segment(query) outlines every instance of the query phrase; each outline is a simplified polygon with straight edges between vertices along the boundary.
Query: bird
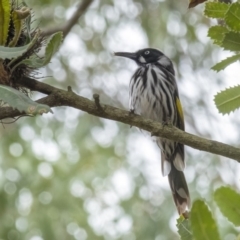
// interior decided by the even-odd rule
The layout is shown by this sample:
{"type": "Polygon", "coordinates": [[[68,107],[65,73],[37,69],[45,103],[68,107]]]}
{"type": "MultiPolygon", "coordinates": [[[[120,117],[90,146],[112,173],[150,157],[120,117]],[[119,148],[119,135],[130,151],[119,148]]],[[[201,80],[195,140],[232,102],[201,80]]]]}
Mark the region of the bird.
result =
{"type": "MultiPolygon", "coordinates": [[[[163,123],[163,124],[170,123],[174,126],[184,131],[184,116],[182,107],[179,96],[178,89],[175,77],[175,73],[172,61],[162,52],[160,50],[152,48],[146,48],[133,52],[115,52],[114,55],[116,56],[128,58],[134,61],[138,67],[130,80],[129,91],[129,105],[131,113],[137,114],[149,119],[163,123]]],[[[169,184],[172,192],[173,199],[179,214],[180,215],[187,213],[187,209],[190,209],[191,203],[190,196],[186,180],[183,172],[185,167],[184,150],[184,145],[164,138],[156,137],[156,142],[161,151],[161,165],[162,175],[164,176],[168,175],[169,184]]]]}

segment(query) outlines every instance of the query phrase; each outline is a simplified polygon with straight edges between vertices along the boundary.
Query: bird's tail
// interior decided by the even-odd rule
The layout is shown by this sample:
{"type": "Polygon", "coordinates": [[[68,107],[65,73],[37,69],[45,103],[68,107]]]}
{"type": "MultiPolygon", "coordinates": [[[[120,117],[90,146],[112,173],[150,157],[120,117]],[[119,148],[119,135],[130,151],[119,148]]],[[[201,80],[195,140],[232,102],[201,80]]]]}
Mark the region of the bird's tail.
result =
{"type": "Polygon", "coordinates": [[[168,175],[169,182],[171,189],[174,201],[177,208],[178,212],[180,215],[184,213],[185,212],[187,207],[190,208],[191,202],[188,188],[185,177],[183,171],[181,171],[177,170],[173,163],[171,163],[171,169],[168,175]]]}

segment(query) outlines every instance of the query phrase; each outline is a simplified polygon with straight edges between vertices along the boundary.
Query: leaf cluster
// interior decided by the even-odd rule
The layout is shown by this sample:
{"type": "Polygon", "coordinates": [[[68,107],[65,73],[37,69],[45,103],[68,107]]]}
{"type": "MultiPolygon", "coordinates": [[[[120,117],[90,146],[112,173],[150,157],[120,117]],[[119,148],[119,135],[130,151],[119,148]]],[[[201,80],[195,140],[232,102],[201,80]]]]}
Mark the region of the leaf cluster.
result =
{"type": "MultiPolygon", "coordinates": [[[[240,23],[240,3],[236,2],[231,4],[227,4],[222,2],[206,2],[204,14],[208,17],[213,18],[220,20],[221,25],[217,25],[210,28],[208,32],[208,36],[213,40],[214,44],[218,45],[225,50],[232,51],[234,55],[223,60],[211,68],[218,72],[224,69],[231,64],[240,60],[240,23]]],[[[214,100],[219,112],[225,114],[235,110],[240,107],[240,86],[236,86],[231,88],[224,90],[216,95],[214,100]]]]}
{"type": "Polygon", "coordinates": [[[40,57],[38,54],[42,47],[45,40],[41,35],[41,31],[38,29],[32,29],[31,25],[32,21],[31,9],[23,2],[21,6],[17,5],[15,1],[4,0],[0,2],[0,85],[1,99],[20,111],[23,111],[29,114],[33,114],[47,112],[49,111],[49,107],[40,105],[34,102],[29,98],[20,92],[10,88],[9,86],[22,91],[27,95],[27,91],[21,88],[18,83],[20,77],[28,77],[32,72],[32,71],[47,65],[58,49],[62,41],[62,33],[58,32],[52,35],[47,42],[44,56],[40,57]]]}
{"type": "Polygon", "coordinates": [[[25,112],[27,114],[32,115],[41,114],[49,112],[53,112],[52,111],[49,106],[44,104],[40,104],[31,100],[30,98],[21,92],[11,87],[6,86],[4,85],[0,85],[0,98],[5,102],[6,102],[14,108],[15,108],[21,112],[25,112]]]}
{"type": "MultiPolygon", "coordinates": [[[[177,220],[177,224],[178,232],[181,237],[181,240],[203,240],[201,239],[210,240],[221,240],[218,229],[217,224],[213,216],[212,212],[207,205],[204,200],[196,200],[193,204],[190,214],[190,218],[186,219],[182,216],[177,220]]],[[[214,192],[214,198],[215,202],[224,216],[238,228],[240,225],[240,194],[234,190],[228,187],[221,187],[214,192]]]]}

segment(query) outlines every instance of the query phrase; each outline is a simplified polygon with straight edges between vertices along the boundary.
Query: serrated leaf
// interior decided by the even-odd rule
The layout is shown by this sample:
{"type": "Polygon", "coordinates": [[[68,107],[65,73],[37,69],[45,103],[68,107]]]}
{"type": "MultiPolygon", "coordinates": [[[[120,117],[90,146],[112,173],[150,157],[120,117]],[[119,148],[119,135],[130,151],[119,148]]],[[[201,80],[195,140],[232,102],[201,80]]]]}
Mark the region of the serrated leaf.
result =
{"type": "Polygon", "coordinates": [[[214,26],[210,28],[208,32],[208,37],[209,37],[213,40],[214,44],[221,45],[222,42],[224,38],[226,33],[230,31],[225,27],[223,26],[214,26]]]}
{"type": "Polygon", "coordinates": [[[215,220],[213,219],[212,215],[204,201],[200,200],[196,200],[193,204],[192,209],[190,215],[190,222],[193,236],[195,240],[220,240],[219,234],[218,231],[215,220]]]}
{"type": "Polygon", "coordinates": [[[228,10],[225,17],[225,21],[229,28],[230,28],[235,31],[240,31],[240,4],[238,2],[231,4],[231,5],[228,10]]]}
{"type": "MultiPolygon", "coordinates": [[[[0,3],[0,45],[5,45],[7,40],[9,24],[10,22],[10,10],[11,12],[10,1],[8,0],[1,0],[0,3]]],[[[1,54],[0,56],[1,58],[1,54]]]]}
{"type": "Polygon", "coordinates": [[[236,87],[229,88],[217,94],[214,99],[216,106],[218,109],[220,113],[225,114],[230,113],[230,112],[235,110],[240,107],[240,86],[234,86],[236,87]]]}
{"type": "Polygon", "coordinates": [[[194,239],[192,237],[192,233],[190,227],[189,220],[184,218],[182,215],[177,219],[177,223],[176,225],[178,229],[178,232],[181,238],[179,239],[184,240],[190,240],[194,239]]]}
{"type": "Polygon", "coordinates": [[[223,215],[228,218],[228,220],[232,222],[236,226],[240,226],[240,194],[228,187],[221,187],[214,192],[214,199],[216,202],[223,215]]]}
{"type": "Polygon", "coordinates": [[[10,47],[15,47],[19,39],[22,29],[23,24],[23,20],[27,18],[30,14],[30,9],[26,7],[22,7],[21,9],[17,9],[13,10],[11,16],[12,16],[12,20],[14,27],[14,35],[12,39],[8,45],[10,47]]]}
{"type": "Polygon", "coordinates": [[[52,36],[48,44],[47,45],[45,56],[45,64],[49,63],[53,55],[56,53],[60,46],[62,41],[63,36],[62,32],[58,32],[53,35],[52,36]]]}
{"type": "Polygon", "coordinates": [[[7,103],[14,108],[18,109],[21,112],[25,112],[25,113],[33,115],[46,113],[48,112],[52,112],[51,108],[48,105],[42,104],[37,103],[33,101],[28,97],[22,93],[10,87],[4,85],[0,85],[0,99],[7,103]]]}
{"type": "Polygon", "coordinates": [[[207,2],[205,5],[204,15],[210,18],[224,18],[226,13],[229,8],[230,5],[225,3],[215,2],[207,2]]]}
{"type": "Polygon", "coordinates": [[[218,72],[224,69],[231,64],[239,60],[240,60],[240,54],[238,54],[227,58],[213,66],[212,69],[218,72]]]}
{"type": "Polygon", "coordinates": [[[20,36],[23,24],[21,19],[18,16],[17,12],[16,11],[18,10],[14,10],[12,13],[12,19],[14,27],[14,36],[13,38],[8,45],[9,47],[13,47],[16,46],[18,40],[20,36]]]}
{"type": "Polygon", "coordinates": [[[240,51],[240,33],[231,32],[227,32],[229,33],[226,33],[222,42],[221,46],[226,50],[236,51],[240,51]]]}
{"type": "Polygon", "coordinates": [[[189,4],[188,8],[192,8],[198,5],[199,4],[203,3],[204,2],[208,0],[190,0],[189,3],[189,4]]]}
{"type": "MultiPolygon", "coordinates": [[[[27,49],[23,50],[25,51],[19,55],[20,56],[15,57],[9,62],[7,66],[12,69],[11,70],[11,71],[15,71],[14,70],[17,66],[21,64],[22,61],[19,61],[19,57],[21,57],[23,53],[25,53],[26,52],[33,47],[36,42],[38,41],[40,34],[40,30],[36,32],[32,40],[29,44],[25,45],[24,47],[25,49],[25,46],[27,46],[27,49]],[[16,63],[17,61],[17,65],[16,63]]],[[[11,51],[11,48],[8,50],[11,51]]],[[[16,49],[15,47],[14,49],[16,49]]]]}
{"type": "Polygon", "coordinates": [[[18,47],[8,47],[0,46],[0,58],[3,59],[9,59],[16,58],[20,56],[25,52],[26,52],[29,46],[29,44],[24,46],[18,47]]]}
{"type": "Polygon", "coordinates": [[[21,64],[25,64],[29,67],[34,68],[40,68],[46,65],[45,63],[45,59],[41,58],[40,58],[37,56],[32,56],[28,59],[23,60],[20,64],[19,62],[19,66],[21,64]]]}
{"type": "Polygon", "coordinates": [[[41,59],[36,56],[33,56],[28,59],[22,61],[21,63],[23,63],[33,68],[39,68],[44,66],[48,64],[50,61],[52,57],[57,51],[62,41],[62,32],[58,32],[53,35],[52,36],[48,43],[46,48],[45,57],[41,58],[41,59]]]}

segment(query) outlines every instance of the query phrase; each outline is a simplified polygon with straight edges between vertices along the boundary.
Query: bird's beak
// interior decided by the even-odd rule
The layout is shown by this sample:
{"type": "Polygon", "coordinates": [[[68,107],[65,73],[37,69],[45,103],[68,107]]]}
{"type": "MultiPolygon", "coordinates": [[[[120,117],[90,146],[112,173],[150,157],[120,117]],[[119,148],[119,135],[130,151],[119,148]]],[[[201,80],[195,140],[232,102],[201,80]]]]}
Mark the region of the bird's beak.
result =
{"type": "Polygon", "coordinates": [[[137,56],[136,57],[136,53],[124,52],[115,52],[114,55],[117,56],[129,58],[133,60],[136,60],[137,56]]]}

